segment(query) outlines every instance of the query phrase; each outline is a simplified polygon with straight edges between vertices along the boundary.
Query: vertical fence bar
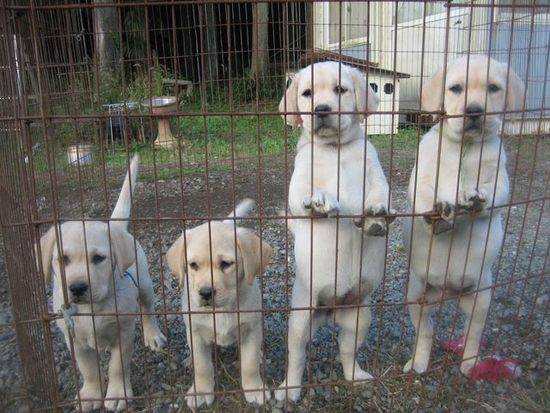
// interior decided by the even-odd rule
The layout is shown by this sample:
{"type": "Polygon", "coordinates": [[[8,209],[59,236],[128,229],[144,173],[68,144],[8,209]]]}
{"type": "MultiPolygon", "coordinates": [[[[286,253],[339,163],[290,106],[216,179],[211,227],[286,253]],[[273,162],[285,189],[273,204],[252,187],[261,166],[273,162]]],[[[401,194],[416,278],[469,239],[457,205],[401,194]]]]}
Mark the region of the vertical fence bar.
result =
{"type": "MultiPolygon", "coordinates": [[[[3,51],[0,57],[0,94],[2,98],[0,104],[0,116],[5,119],[0,124],[0,168],[2,175],[0,182],[0,217],[11,303],[20,358],[29,388],[28,396],[34,407],[55,406],[59,398],[53,359],[53,352],[49,320],[45,311],[44,287],[33,257],[35,226],[31,208],[35,201],[29,188],[28,166],[24,159],[23,149],[30,129],[21,118],[30,114],[22,94],[29,93],[27,89],[22,89],[21,77],[25,76],[24,69],[14,47],[21,39],[16,26],[21,19],[28,27],[30,15],[29,9],[18,13],[7,9],[5,2],[0,12],[1,16],[3,51]]],[[[29,154],[27,159],[32,159],[32,154],[29,154]]]]}

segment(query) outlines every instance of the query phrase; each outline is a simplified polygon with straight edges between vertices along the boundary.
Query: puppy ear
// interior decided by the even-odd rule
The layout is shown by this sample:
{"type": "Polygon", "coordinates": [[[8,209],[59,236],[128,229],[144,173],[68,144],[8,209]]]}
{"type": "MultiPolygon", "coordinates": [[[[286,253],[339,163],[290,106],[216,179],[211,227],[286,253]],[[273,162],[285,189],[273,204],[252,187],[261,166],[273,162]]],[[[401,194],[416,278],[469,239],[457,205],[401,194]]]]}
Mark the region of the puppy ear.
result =
{"type": "Polygon", "coordinates": [[[297,73],[293,78],[284,95],[279,104],[279,112],[281,113],[281,117],[290,125],[294,128],[297,126],[298,120],[298,115],[294,114],[289,114],[285,115],[286,112],[298,112],[297,101],[297,92],[299,80],[299,74],[297,73]]]}
{"type": "Polygon", "coordinates": [[[56,242],[56,235],[55,228],[53,225],[40,239],[39,243],[35,245],[35,250],[36,262],[38,270],[40,270],[40,263],[41,263],[46,285],[51,282],[51,277],[53,252],[56,242]],[[38,248],[40,248],[40,255],[38,252],[38,248]]]}
{"type": "Polygon", "coordinates": [[[423,86],[422,93],[422,109],[428,111],[435,111],[440,110],[442,106],[443,90],[443,80],[444,82],[443,75],[444,70],[445,69],[441,68],[433,74],[423,86]]]}
{"type": "MultiPolygon", "coordinates": [[[[525,90],[525,86],[523,82],[514,71],[510,67],[508,74],[508,86],[506,98],[507,110],[519,110],[523,108],[523,104],[526,91],[525,90]]],[[[513,117],[518,114],[512,114],[512,118],[513,117]]]]}
{"type": "Polygon", "coordinates": [[[272,248],[266,241],[261,241],[259,237],[243,228],[237,228],[237,242],[243,263],[245,278],[249,285],[252,285],[255,276],[263,271],[271,259],[272,255],[272,248]]]}
{"type": "MultiPolygon", "coordinates": [[[[356,98],[356,110],[362,113],[366,111],[369,112],[373,112],[377,110],[379,105],[379,97],[370,86],[366,84],[366,79],[361,72],[357,69],[346,66],[349,75],[353,81],[356,98]],[[365,109],[365,102],[367,106],[365,109]]],[[[362,120],[365,115],[360,115],[362,120]]]]}
{"type": "Polygon", "coordinates": [[[124,278],[124,273],[136,260],[136,252],[134,246],[134,239],[125,229],[117,225],[111,225],[110,229],[111,241],[111,247],[117,264],[119,268],[121,278],[124,278]]]}
{"type": "Polygon", "coordinates": [[[166,254],[167,262],[170,269],[173,273],[179,277],[179,288],[181,289],[183,286],[185,271],[186,264],[186,260],[185,241],[189,242],[189,233],[188,231],[185,240],[183,235],[181,235],[168,250],[166,254]]]}

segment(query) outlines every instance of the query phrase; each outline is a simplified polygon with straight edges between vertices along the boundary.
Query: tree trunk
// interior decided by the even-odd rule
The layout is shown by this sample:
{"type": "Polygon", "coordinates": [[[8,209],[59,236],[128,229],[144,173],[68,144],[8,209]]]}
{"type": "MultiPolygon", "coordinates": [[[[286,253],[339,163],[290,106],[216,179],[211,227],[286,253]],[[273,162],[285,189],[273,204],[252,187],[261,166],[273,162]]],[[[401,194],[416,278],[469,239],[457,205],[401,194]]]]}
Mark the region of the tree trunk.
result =
{"type": "Polygon", "coordinates": [[[268,37],[269,7],[269,3],[255,3],[252,5],[253,9],[253,30],[252,53],[250,76],[255,79],[256,74],[260,77],[264,76],[267,72],[269,60],[268,47],[269,46],[268,37]]]}
{"type": "Polygon", "coordinates": [[[218,60],[218,48],[216,32],[216,15],[215,4],[204,4],[204,15],[203,19],[204,23],[203,39],[204,67],[204,81],[214,81],[218,79],[218,69],[219,65],[218,60]]]}
{"type": "MultiPolygon", "coordinates": [[[[97,60],[99,67],[100,73],[111,71],[116,71],[118,67],[120,59],[118,36],[118,19],[116,7],[98,7],[94,9],[94,23],[95,43],[97,60]]],[[[112,0],[94,0],[94,4],[100,5],[106,3],[112,3],[112,0]]]]}

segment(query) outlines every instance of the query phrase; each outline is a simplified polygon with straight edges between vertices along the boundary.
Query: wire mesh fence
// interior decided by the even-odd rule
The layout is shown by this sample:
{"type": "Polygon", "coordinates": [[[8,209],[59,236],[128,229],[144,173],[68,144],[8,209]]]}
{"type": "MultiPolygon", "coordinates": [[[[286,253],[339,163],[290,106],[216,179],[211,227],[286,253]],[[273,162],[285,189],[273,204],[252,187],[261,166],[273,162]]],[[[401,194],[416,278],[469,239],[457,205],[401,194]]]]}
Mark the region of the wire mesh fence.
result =
{"type": "Polygon", "coordinates": [[[548,226],[550,103],[550,3],[540,0],[321,2],[27,0],[3,2],[0,8],[0,141],[2,253],[0,257],[0,398],[3,411],[77,410],[188,411],[197,407],[219,411],[544,411],[550,409],[549,230],[548,226]]]}

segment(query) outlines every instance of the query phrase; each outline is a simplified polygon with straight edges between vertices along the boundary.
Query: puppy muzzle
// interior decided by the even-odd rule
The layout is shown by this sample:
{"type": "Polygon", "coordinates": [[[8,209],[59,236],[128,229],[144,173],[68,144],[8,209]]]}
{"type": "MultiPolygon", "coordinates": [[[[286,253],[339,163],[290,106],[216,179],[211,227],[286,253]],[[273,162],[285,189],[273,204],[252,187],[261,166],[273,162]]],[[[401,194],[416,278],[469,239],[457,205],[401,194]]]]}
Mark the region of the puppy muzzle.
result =
{"type": "Polygon", "coordinates": [[[89,302],[89,296],[90,298],[88,282],[78,281],[71,283],[68,287],[68,292],[70,302],[77,303],[85,303],[89,302]]]}
{"type": "MultiPolygon", "coordinates": [[[[203,286],[198,289],[196,297],[198,306],[203,307],[210,307],[215,299],[216,291],[214,288],[207,286],[203,286]]],[[[217,301],[215,305],[218,305],[217,301]]]]}
{"type": "Polygon", "coordinates": [[[472,129],[476,129],[480,130],[483,129],[485,121],[485,117],[483,116],[476,116],[474,117],[468,117],[466,120],[465,125],[465,129],[468,130],[472,129]]]}
{"type": "Polygon", "coordinates": [[[86,296],[80,297],[75,297],[74,295],[70,294],[69,297],[69,301],[70,303],[79,304],[86,304],[90,303],[89,295],[87,294],[86,296]]]}
{"type": "Polygon", "coordinates": [[[324,133],[329,134],[333,134],[338,128],[338,122],[337,115],[314,115],[314,123],[315,127],[314,129],[317,134],[322,134],[324,133]]]}

